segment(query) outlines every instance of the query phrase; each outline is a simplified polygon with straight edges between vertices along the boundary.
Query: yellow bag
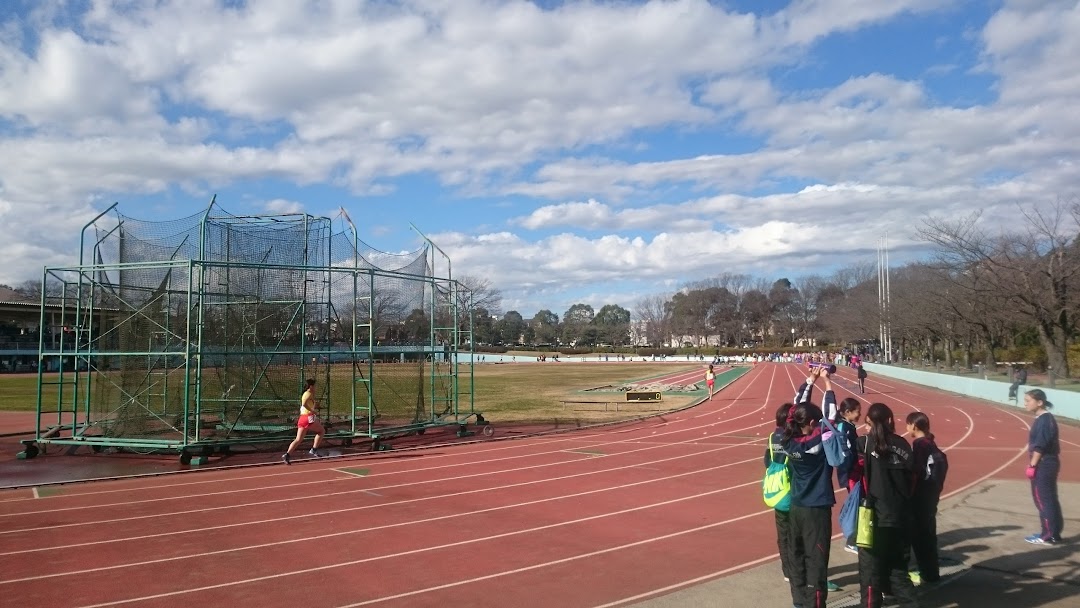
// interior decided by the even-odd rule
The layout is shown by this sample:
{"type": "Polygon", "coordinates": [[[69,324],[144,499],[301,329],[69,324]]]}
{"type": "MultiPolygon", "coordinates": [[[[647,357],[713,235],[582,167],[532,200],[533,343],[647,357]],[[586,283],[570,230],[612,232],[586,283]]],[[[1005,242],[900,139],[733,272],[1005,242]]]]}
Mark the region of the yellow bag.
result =
{"type": "Polygon", "coordinates": [[[874,530],[876,524],[875,511],[872,502],[867,499],[863,499],[859,505],[857,516],[856,545],[861,548],[866,548],[868,549],[873,547],[874,530]]]}
{"type": "Polygon", "coordinates": [[[873,498],[869,495],[870,483],[871,464],[874,460],[874,453],[871,442],[872,436],[868,436],[867,440],[864,473],[867,491],[860,503],[857,514],[856,545],[861,548],[872,548],[876,519],[873,498]]]}

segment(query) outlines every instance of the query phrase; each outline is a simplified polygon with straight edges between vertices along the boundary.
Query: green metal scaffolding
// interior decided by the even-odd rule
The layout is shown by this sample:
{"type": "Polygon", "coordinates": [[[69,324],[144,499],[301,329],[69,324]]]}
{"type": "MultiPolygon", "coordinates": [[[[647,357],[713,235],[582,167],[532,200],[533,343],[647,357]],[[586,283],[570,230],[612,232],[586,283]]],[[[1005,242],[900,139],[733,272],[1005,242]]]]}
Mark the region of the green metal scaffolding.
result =
{"type": "Polygon", "coordinates": [[[378,448],[380,440],[454,424],[462,436],[471,422],[488,430],[483,416],[474,410],[472,352],[461,361],[459,348],[473,345],[469,293],[451,277],[450,258],[417,229],[425,244],[407,255],[381,252],[364,243],[344,209],[336,232],[334,219],[303,214],[236,216],[223,211],[213,199],[205,212],[173,221],[144,221],[120,214],[115,203],[82,229],[78,266],[44,268],[37,394],[37,444],[84,445],[133,451],[177,451],[183,459],[229,450],[232,445],[281,443],[294,437],[304,380],[314,377],[328,437],[350,446],[355,438],[370,438],[378,448]],[[60,305],[60,327],[47,327],[46,306],[60,305]],[[446,260],[444,274],[434,260],[436,251],[446,260]]]}

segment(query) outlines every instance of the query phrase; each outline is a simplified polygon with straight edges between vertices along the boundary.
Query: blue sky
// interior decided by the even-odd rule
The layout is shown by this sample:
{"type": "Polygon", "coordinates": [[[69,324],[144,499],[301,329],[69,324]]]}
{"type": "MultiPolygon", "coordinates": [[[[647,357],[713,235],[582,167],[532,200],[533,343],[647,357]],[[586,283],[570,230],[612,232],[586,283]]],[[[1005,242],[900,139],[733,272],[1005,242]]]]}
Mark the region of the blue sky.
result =
{"type": "Polygon", "coordinates": [[[176,219],[203,208],[215,193],[222,208],[237,214],[296,211],[332,216],[343,206],[360,226],[361,238],[378,249],[403,252],[419,246],[412,222],[450,254],[456,274],[484,278],[504,293],[503,308],[530,316],[543,307],[561,314],[574,303],[635,305],[640,299],[729,271],[798,280],[855,261],[872,262],[878,238],[888,231],[897,263],[926,254],[913,229],[929,214],[958,218],[979,209],[990,227],[1009,226],[1021,205],[1045,205],[1078,196],[1080,69],[1080,4],[1065,1],[815,0],[796,1],[532,2],[508,0],[344,1],[17,1],[0,4],[0,282],[12,284],[40,276],[42,265],[74,264],[80,226],[115,200],[126,215],[147,219],[176,219]]]}

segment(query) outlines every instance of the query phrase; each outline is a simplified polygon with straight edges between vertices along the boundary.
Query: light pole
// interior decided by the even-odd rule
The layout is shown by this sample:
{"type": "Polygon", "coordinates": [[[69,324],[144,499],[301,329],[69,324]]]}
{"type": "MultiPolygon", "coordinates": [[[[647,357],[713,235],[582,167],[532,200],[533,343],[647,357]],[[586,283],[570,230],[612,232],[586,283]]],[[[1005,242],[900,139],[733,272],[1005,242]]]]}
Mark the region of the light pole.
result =
{"type": "Polygon", "coordinates": [[[792,343],[792,347],[794,350],[795,344],[795,328],[791,326],[792,343]]]}
{"type": "Polygon", "coordinates": [[[880,351],[884,356],[884,363],[891,363],[892,347],[891,324],[891,295],[889,269],[889,259],[888,238],[887,234],[879,238],[878,253],[878,284],[879,306],[879,339],[880,351]]]}

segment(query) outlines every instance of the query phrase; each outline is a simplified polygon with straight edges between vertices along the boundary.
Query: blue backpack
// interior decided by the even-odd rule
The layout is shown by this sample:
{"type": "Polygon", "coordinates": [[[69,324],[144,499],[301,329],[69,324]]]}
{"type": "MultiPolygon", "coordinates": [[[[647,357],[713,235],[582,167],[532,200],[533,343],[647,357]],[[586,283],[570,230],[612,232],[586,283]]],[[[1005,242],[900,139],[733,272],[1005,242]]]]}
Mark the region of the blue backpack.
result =
{"type": "Polygon", "coordinates": [[[839,515],[839,521],[845,538],[849,538],[857,532],[858,508],[862,499],[862,483],[860,482],[855,484],[841,508],[839,515]]]}
{"type": "Polygon", "coordinates": [[[847,444],[846,436],[837,429],[827,418],[823,418],[822,422],[826,429],[831,432],[827,438],[823,432],[822,444],[826,457],[828,463],[831,467],[844,469],[849,466],[852,456],[850,447],[847,444]]]}
{"type": "Polygon", "coordinates": [[[770,463],[766,470],[762,485],[764,502],[768,506],[778,511],[786,512],[790,510],[790,504],[791,500],[790,493],[791,486],[790,481],[790,472],[788,464],[776,462],[774,457],[772,437],[769,437],[769,443],[770,463]]]}

